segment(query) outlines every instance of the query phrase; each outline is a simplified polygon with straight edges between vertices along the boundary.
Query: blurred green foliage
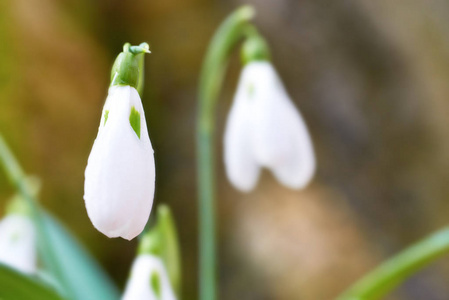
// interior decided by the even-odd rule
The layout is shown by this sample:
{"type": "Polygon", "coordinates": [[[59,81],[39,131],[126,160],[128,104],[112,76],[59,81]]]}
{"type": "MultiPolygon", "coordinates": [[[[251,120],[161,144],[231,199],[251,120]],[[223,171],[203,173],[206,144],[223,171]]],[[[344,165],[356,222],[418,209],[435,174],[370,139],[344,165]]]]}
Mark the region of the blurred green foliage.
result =
{"type": "MultiPolygon", "coordinates": [[[[448,107],[449,53],[449,6],[443,1],[398,0],[300,1],[252,1],[257,11],[256,21],[271,48],[274,63],[311,130],[317,151],[319,170],[316,182],[305,191],[296,193],[278,187],[271,177],[264,174],[256,192],[241,196],[226,182],[218,154],[220,231],[221,295],[223,299],[307,299],[326,300],[336,295],[379,261],[446,223],[448,219],[449,133],[448,107]]],[[[120,287],[124,286],[137,243],[107,239],[93,228],[86,214],[83,201],[83,172],[96,132],[109,81],[110,67],[124,42],[149,41],[152,52],[147,58],[143,100],[150,134],[155,151],[157,172],[156,203],[169,203],[178,225],[183,259],[184,299],[196,299],[197,231],[194,149],[194,125],[199,68],[210,38],[223,17],[243,1],[171,0],[166,1],[4,0],[0,2],[0,128],[27,172],[42,178],[41,202],[76,233],[112,275],[120,287]]],[[[444,261],[416,276],[394,295],[394,299],[445,299],[447,294],[448,262],[444,261]]],[[[219,106],[218,133],[222,128],[238,76],[240,65],[237,52],[231,66],[219,106]]],[[[6,185],[4,175],[0,173],[0,201],[5,202],[14,191],[6,185]]]]}

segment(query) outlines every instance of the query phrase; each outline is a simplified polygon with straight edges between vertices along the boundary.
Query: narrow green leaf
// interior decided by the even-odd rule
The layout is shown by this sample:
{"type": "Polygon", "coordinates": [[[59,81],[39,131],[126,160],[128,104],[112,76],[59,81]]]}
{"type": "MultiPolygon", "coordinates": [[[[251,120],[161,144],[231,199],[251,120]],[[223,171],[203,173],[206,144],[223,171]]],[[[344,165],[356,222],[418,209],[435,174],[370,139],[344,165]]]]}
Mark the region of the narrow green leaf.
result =
{"type": "MultiPolygon", "coordinates": [[[[40,257],[49,274],[59,282],[62,287],[66,287],[67,283],[63,282],[63,276],[50,244],[48,240],[48,235],[45,231],[42,216],[41,209],[35,198],[36,191],[30,186],[26,176],[10,149],[0,134],[0,161],[8,178],[11,183],[17,190],[20,196],[26,201],[30,208],[31,212],[31,216],[36,227],[37,233],[39,258],[40,257]]],[[[70,290],[64,292],[70,293],[70,290]]]]}
{"type": "Polygon", "coordinates": [[[449,254],[449,226],[412,245],[386,261],[369,273],[363,277],[336,299],[339,300],[375,300],[380,299],[390,292],[399,285],[426,266],[445,255],[449,254]]]}
{"type": "Polygon", "coordinates": [[[69,289],[71,289],[71,293],[77,300],[110,300],[119,299],[119,294],[118,290],[110,279],[100,266],[94,259],[74,237],[69,231],[65,228],[53,217],[45,212],[44,219],[45,229],[49,236],[49,240],[53,249],[55,257],[62,269],[64,276],[64,282],[70,283],[69,289]]]}
{"type": "Polygon", "coordinates": [[[161,256],[167,269],[168,274],[173,287],[179,296],[180,295],[181,283],[181,259],[179,241],[177,233],[176,227],[173,216],[170,209],[167,205],[159,205],[157,210],[158,222],[158,229],[160,233],[161,239],[161,256]]]}
{"type": "Polygon", "coordinates": [[[0,264],[0,300],[7,300],[63,300],[64,298],[58,294],[54,288],[45,282],[34,277],[19,272],[5,265],[0,264]]]}

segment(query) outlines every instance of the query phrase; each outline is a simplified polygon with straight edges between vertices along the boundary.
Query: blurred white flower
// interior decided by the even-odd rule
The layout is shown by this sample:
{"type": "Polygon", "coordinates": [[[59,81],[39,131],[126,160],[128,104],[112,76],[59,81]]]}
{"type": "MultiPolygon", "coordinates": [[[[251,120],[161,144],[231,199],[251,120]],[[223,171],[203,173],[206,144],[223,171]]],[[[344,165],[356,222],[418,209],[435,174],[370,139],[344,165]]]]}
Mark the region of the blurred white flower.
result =
{"type": "Polygon", "coordinates": [[[137,256],[133,264],[130,277],[127,283],[122,300],[176,300],[175,294],[171,286],[167,272],[161,259],[155,256],[147,254],[142,254],[137,256]]]}
{"type": "Polygon", "coordinates": [[[105,103],[97,137],[91,151],[85,173],[85,189],[84,198],[88,214],[94,226],[101,232],[109,237],[120,237],[130,240],[140,234],[148,220],[152,207],[155,183],[155,168],[153,150],[149,137],[143,107],[138,93],[135,88],[128,86],[114,86],[109,88],[109,94],[105,103]]]}
{"type": "Polygon", "coordinates": [[[227,175],[232,184],[241,191],[250,191],[256,186],[261,167],[265,167],[271,170],[276,178],[287,187],[298,189],[305,187],[311,179],[315,171],[315,159],[312,143],[306,126],[300,114],[290,99],[273,66],[267,61],[253,61],[246,64],[242,72],[238,87],[225,129],[224,142],[224,159],[227,175]]]}
{"type": "Polygon", "coordinates": [[[34,273],[37,267],[36,262],[36,234],[34,226],[31,219],[27,216],[19,214],[9,214],[0,221],[0,262],[10,266],[20,271],[27,273],[34,273]]]}

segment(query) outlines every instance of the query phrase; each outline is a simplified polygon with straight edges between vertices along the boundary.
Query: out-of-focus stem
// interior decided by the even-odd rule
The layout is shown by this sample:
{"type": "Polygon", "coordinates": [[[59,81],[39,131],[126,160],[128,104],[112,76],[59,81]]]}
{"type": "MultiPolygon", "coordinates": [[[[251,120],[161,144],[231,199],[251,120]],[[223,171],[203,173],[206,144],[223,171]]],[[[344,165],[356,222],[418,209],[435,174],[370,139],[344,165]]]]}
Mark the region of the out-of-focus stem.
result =
{"type": "Polygon", "coordinates": [[[245,27],[254,15],[253,7],[245,6],[238,9],[224,21],[215,34],[210,44],[202,67],[199,86],[199,101],[197,121],[197,156],[199,203],[199,265],[200,300],[216,300],[216,283],[217,279],[216,268],[216,258],[215,235],[216,231],[215,212],[215,188],[214,157],[213,153],[214,147],[214,134],[215,108],[219,92],[221,88],[230,53],[236,44],[244,37],[245,27]]]}
{"type": "Polygon", "coordinates": [[[449,227],[446,227],[421,241],[411,246],[385,262],[357,282],[351,287],[336,299],[339,300],[370,300],[379,299],[396,287],[409,277],[421,269],[445,254],[449,253],[449,227]]]}

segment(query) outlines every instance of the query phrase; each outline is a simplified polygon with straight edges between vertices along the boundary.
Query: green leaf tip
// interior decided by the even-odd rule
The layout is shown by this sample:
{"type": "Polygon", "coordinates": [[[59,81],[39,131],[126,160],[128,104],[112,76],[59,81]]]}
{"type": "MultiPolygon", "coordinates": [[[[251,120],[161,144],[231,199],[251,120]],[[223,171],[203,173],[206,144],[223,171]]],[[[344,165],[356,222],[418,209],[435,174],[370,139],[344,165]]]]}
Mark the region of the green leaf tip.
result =
{"type": "Polygon", "coordinates": [[[158,300],[159,299],[161,298],[161,282],[159,274],[155,272],[154,271],[151,275],[150,280],[150,285],[152,290],[155,294],[158,300]]]}
{"type": "Polygon", "coordinates": [[[136,110],[137,109],[133,106],[130,113],[129,120],[131,126],[140,140],[140,132],[141,128],[140,123],[141,125],[140,113],[136,110]]]}

